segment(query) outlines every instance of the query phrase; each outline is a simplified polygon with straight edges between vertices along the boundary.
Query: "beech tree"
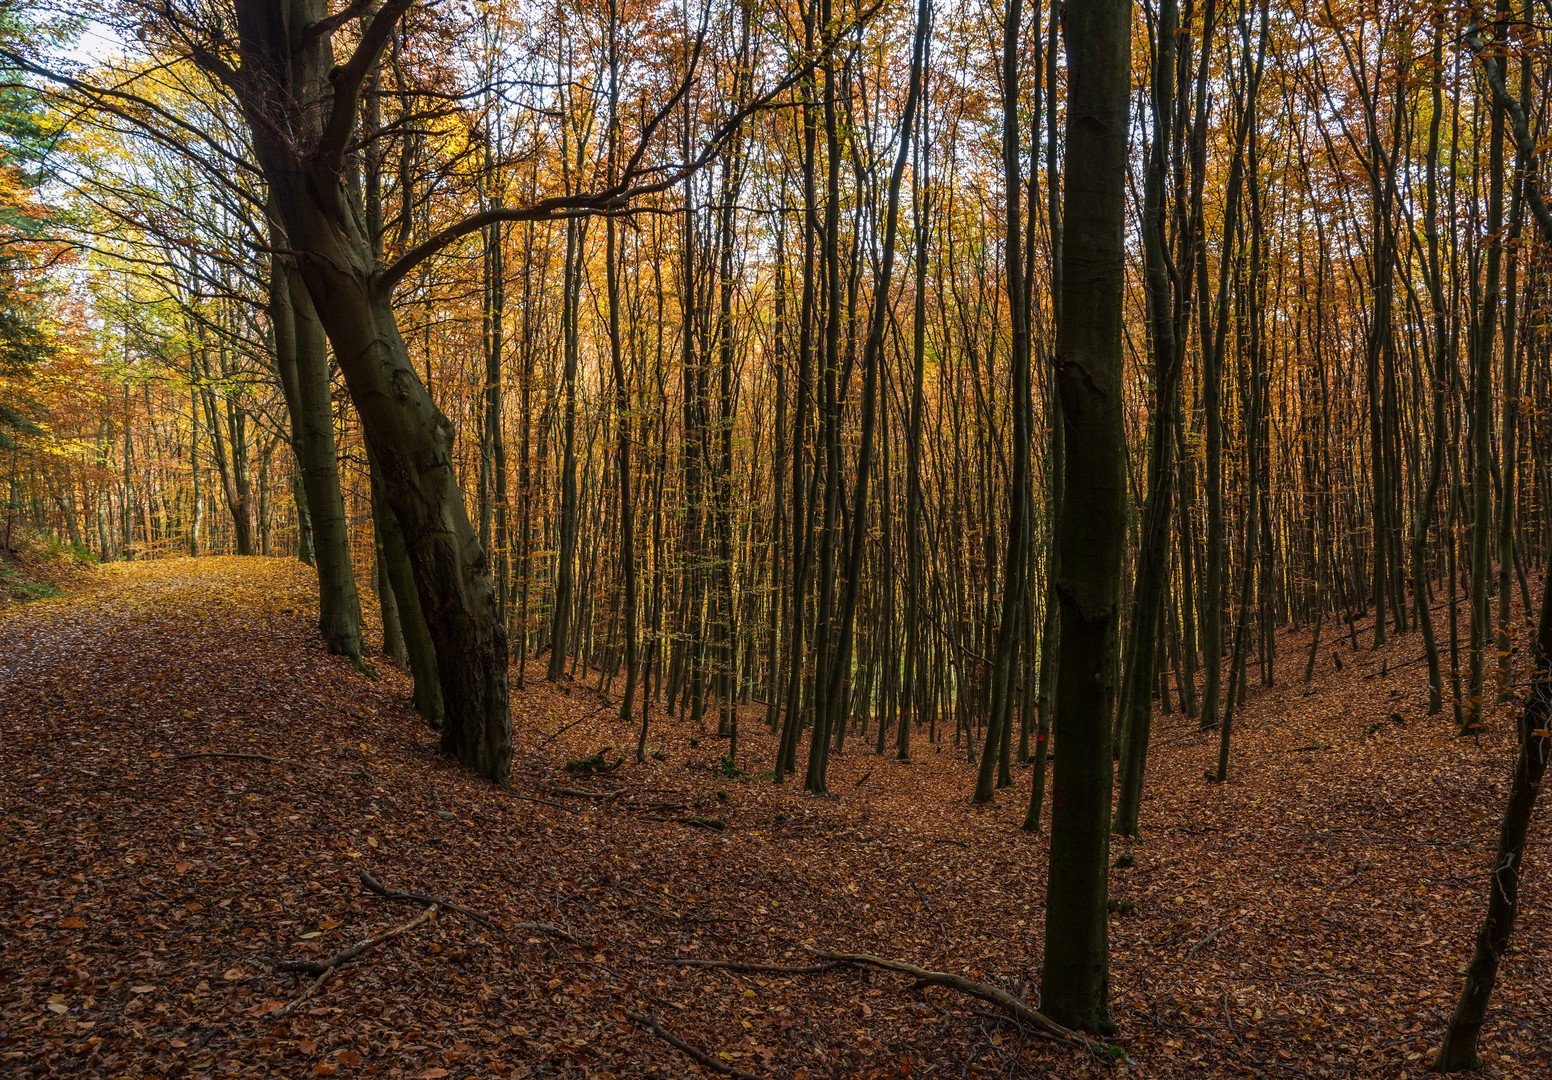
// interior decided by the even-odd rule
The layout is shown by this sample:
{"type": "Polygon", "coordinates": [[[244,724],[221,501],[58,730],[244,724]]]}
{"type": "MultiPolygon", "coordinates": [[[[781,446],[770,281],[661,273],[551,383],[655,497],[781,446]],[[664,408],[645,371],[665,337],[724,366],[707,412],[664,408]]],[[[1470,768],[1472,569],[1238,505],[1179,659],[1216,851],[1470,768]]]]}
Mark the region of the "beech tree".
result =
{"type": "Polygon", "coordinates": [[[1053,729],[1058,749],[1052,780],[1052,818],[1042,999],[1044,1009],[1062,1024],[1096,1033],[1110,1032],[1107,906],[1112,777],[1111,718],[1114,709],[1125,498],[1122,405],[1125,192],[1128,154],[1131,6],[1129,0],[1106,0],[1068,9],[1065,37],[1068,67],[1062,319],[1055,363],[1061,397],[1066,477],[1082,479],[1084,498],[1066,498],[1058,526],[1060,561],[1057,579],[1061,645],[1053,729]]]}

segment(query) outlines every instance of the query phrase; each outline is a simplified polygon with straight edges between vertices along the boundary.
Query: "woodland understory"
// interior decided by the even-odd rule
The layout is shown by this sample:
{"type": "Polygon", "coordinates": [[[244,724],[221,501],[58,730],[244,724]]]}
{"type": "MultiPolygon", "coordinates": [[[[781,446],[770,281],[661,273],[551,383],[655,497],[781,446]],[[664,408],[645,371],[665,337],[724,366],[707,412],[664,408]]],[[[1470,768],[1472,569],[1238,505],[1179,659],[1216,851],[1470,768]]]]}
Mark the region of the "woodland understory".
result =
{"type": "MultiPolygon", "coordinates": [[[[1500,705],[1479,737],[1457,740],[1447,716],[1427,717],[1415,634],[1373,651],[1332,639],[1308,691],[1281,669],[1275,689],[1252,688],[1242,714],[1235,774],[1225,786],[1205,782],[1217,739],[1179,716],[1157,716],[1142,837],[1113,842],[1112,896],[1136,907],[1111,916],[1112,1002],[1128,1064],[1039,1038],[991,1006],[893,974],[845,968],[802,974],[728,971],[685,963],[719,959],[814,968],[813,947],[897,958],[1039,998],[1045,837],[1023,831],[1021,796],[977,807],[964,799],[973,771],[950,746],[920,743],[909,765],[857,748],[835,757],[833,794],[818,797],[768,780],[774,744],[750,709],[743,778],[715,771],[726,742],[676,723],[653,727],[649,760],[594,777],[565,772],[565,765],[635,738],[599,701],[595,678],[515,687],[512,789],[502,792],[446,759],[412,705],[409,680],[388,664],[374,681],[316,641],[316,580],[294,560],[209,558],[107,566],[84,587],[0,614],[0,796],[5,980],[0,985],[0,1070],[21,1080],[71,1076],[679,1077],[711,1074],[625,1015],[638,1012],[727,1066],[763,1077],[1420,1077],[1447,1017],[1477,919],[1513,747],[1500,705]],[[362,870],[387,887],[435,894],[476,911],[493,926],[447,911],[344,966],[287,1016],[280,1013],[313,979],[277,972],[280,961],[317,960],[413,917],[422,905],[384,900],[361,886],[362,870]],[[264,754],[292,764],[199,755],[264,754]]],[[[1552,1067],[1552,984],[1543,827],[1535,828],[1520,923],[1482,1039],[1485,1077],[1544,1077],[1552,1067]]],[[[1291,634],[1282,652],[1299,668],[1308,634],[1291,634]]]]}

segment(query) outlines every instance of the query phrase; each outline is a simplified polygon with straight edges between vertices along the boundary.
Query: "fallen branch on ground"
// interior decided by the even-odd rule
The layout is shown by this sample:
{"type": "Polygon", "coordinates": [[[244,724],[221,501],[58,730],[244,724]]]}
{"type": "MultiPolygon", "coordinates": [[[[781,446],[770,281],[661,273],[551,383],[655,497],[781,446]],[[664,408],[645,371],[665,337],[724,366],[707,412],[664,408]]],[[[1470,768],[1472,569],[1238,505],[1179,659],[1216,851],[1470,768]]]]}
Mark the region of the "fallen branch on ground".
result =
{"type": "Polygon", "coordinates": [[[336,773],[365,780],[371,782],[374,778],[365,770],[332,769],[319,765],[257,753],[221,752],[212,751],[184,753],[177,755],[178,760],[200,759],[204,758],[217,759],[256,760],[291,768],[336,773]]]}
{"type": "Polygon", "coordinates": [[[671,958],[652,960],[656,964],[666,966],[681,966],[723,969],[746,973],[805,974],[817,974],[845,966],[837,961],[830,961],[816,965],[798,966],[714,959],[671,958]]]}
{"type": "Polygon", "coordinates": [[[566,812],[579,815],[582,811],[555,801],[524,795],[509,791],[505,792],[509,797],[560,809],[566,812]]]}
{"type": "Polygon", "coordinates": [[[1218,938],[1220,934],[1236,925],[1239,920],[1234,920],[1216,928],[1186,950],[1185,957],[1190,959],[1200,950],[1210,944],[1218,938]]]}
{"type": "Polygon", "coordinates": [[[627,793],[623,790],[616,792],[602,792],[562,786],[540,786],[539,790],[550,793],[566,796],[610,801],[621,798],[627,793]]]}
{"type": "MultiPolygon", "coordinates": [[[[404,900],[430,905],[439,905],[445,909],[479,922],[493,929],[505,932],[508,928],[477,911],[442,897],[415,891],[392,889],[382,885],[363,869],[358,874],[362,885],[371,892],[387,899],[404,900]]],[[[520,922],[512,925],[511,929],[540,932],[574,942],[574,937],[565,931],[545,923],[533,922],[520,922]]]]}
{"type": "Polygon", "coordinates": [[[1121,1050],[1062,1025],[1001,988],[977,982],[954,974],[929,970],[904,962],[863,954],[848,954],[810,947],[810,951],[821,959],[857,966],[871,967],[912,975],[917,981],[917,986],[944,986],[995,1005],[1014,1017],[1031,1025],[1041,1034],[1056,1041],[1111,1058],[1122,1054],[1121,1050]]]}
{"type": "Polygon", "coordinates": [[[317,977],[298,996],[278,1011],[277,1016],[287,1015],[297,1006],[313,996],[335,969],[369,949],[417,928],[434,916],[439,907],[434,904],[423,910],[413,919],[364,940],[336,954],[325,962],[301,961],[285,961],[278,965],[278,970],[313,974],[317,977]]]}
{"type": "Polygon", "coordinates": [[[721,1062],[670,1033],[656,1017],[627,1010],[625,1014],[627,1018],[637,1025],[647,1029],[706,1068],[720,1074],[732,1077],[736,1080],[766,1080],[757,1074],[749,1073],[721,1062]]]}
{"type": "Polygon", "coordinates": [[[593,713],[584,716],[565,725],[539,743],[540,748],[547,746],[562,734],[587,720],[595,719],[598,713],[609,711],[612,706],[605,705],[601,707],[593,713]]]}
{"type": "Polygon", "coordinates": [[[714,818],[686,817],[681,818],[658,816],[643,816],[640,820],[665,823],[678,823],[715,831],[722,831],[727,828],[726,823],[721,819],[714,818]]]}

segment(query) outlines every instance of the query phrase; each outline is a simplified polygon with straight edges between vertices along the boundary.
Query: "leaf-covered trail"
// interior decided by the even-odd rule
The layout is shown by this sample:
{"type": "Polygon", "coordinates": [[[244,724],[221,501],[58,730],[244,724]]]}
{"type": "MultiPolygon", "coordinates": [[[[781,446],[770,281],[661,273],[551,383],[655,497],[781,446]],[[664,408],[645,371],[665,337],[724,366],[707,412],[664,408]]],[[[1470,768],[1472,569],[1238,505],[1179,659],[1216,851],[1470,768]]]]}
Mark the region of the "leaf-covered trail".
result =
{"type": "MultiPolygon", "coordinates": [[[[1112,894],[1138,906],[1112,919],[1113,1009],[1135,1067],[1110,1066],[1034,1038],[979,1004],[884,973],[749,974],[663,962],[721,958],[808,965],[807,945],[887,956],[997,984],[1037,1001],[1045,856],[1043,839],[1019,831],[1029,772],[994,807],[970,807],[971,770],[951,749],[918,741],[914,764],[874,757],[858,739],[832,761],[832,797],[712,773],[726,744],[655,713],[651,745],[666,757],[597,778],[566,777],[564,760],[635,743],[589,685],[514,689],[514,789],[500,793],[448,763],[410,709],[407,680],[386,665],[375,682],[315,643],[312,577],[286,560],[202,559],[108,567],[94,588],[0,613],[0,897],[0,1071],[9,1076],[675,1077],[710,1074],[624,1015],[639,1011],[728,1065],[765,1076],[1418,1076],[1437,1041],[1476,925],[1510,757],[1502,710],[1481,742],[1451,740],[1446,718],[1424,719],[1421,667],[1365,678],[1418,652],[1407,637],[1380,654],[1349,651],[1338,675],[1324,645],[1317,688],[1253,692],[1238,729],[1231,784],[1204,784],[1217,737],[1159,716],[1141,841],[1115,843],[1137,866],[1112,872],[1112,894]],[[272,968],[282,959],[320,959],[415,916],[417,907],[374,897],[357,880],[363,868],[388,886],[439,894],[497,920],[501,932],[446,912],[341,968],[289,1016],[279,1012],[302,988],[272,968]],[[573,934],[577,944],[513,925],[541,921],[573,934]],[[618,794],[611,802],[542,790],[559,786],[618,794]],[[284,761],[178,756],[208,752],[267,755],[284,761]],[[721,820],[721,831],[675,819],[721,820]]],[[[1533,834],[1521,929],[1484,1039],[1490,1077],[1543,1077],[1552,1071],[1552,1001],[1548,964],[1546,828],[1533,834]]],[[[758,777],[774,749],[754,706],[744,712],[741,766],[758,777]]],[[[1278,635],[1286,671],[1302,670],[1301,636],[1278,635]]]]}

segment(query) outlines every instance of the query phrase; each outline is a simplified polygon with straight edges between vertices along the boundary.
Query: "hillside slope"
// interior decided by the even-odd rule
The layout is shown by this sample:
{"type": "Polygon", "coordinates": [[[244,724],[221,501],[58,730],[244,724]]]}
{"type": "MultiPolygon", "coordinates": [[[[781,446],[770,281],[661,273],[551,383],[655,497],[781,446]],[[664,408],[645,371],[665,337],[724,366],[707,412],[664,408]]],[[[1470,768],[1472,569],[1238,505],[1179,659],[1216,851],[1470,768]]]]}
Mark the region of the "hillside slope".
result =
{"type": "MultiPolygon", "coordinates": [[[[810,968],[809,946],[880,955],[966,975],[1038,1000],[1045,842],[1020,830],[1029,776],[988,808],[968,804],[973,773],[953,748],[919,741],[913,764],[873,756],[859,738],[831,762],[833,795],[815,798],[760,778],[774,747],[754,706],[744,712],[739,778],[713,770],[726,745],[654,710],[649,761],[595,777],[566,775],[565,762],[636,742],[588,684],[514,688],[514,787],[498,792],[450,764],[410,709],[408,680],[384,663],[375,682],[316,644],[314,584],[306,568],[284,560],[208,558],[105,567],[99,588],[0,613],[0,806],[3,816],[0,1054],[6,1076],[674,1077],[710,1074],[625,1013],[643,1013],[728,1067],[765,1077],[1419,1076],[1438,1041],[1483,904],[1487,864],[1511,760],[1504,708],[1479,740],[1452,740],[1447,717],[1427,718],[1419,646],[1405,637],[1377,655],[1331,640],[1310,693],[1297,686],[1307,639],[1278,635],[1292,684],[1254,692],[1239,721],[1230,783],[1204,783],[1217,743],[1178,716],[1158,716],[1141,840],[1113,843],[1136,867],[1112,871],[1112,894],[1136,907],[1112,919],[1112,1000],[1132,1066],[1116,1066],[1040,1039],[980,1003],[897,976],[843,968],[811,973],[752,972],[684,964],[717,958],[810,968]],[[376,897],[360,884],[361,870],[390,887],[435,893],[495,923],[446,911],[336,970],[288,1014],[281,1012],[312,979],[276,972],[280,960],[319,959],[414,917],[421,905],[376,897]]],[[[1534,833],[1521,927],[1483,1040],[1490,1077],[1545,1077],[1552,1069],[1546,806],[1534,833]]]]}

